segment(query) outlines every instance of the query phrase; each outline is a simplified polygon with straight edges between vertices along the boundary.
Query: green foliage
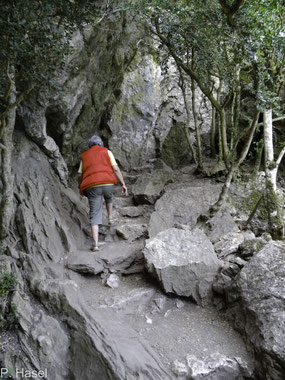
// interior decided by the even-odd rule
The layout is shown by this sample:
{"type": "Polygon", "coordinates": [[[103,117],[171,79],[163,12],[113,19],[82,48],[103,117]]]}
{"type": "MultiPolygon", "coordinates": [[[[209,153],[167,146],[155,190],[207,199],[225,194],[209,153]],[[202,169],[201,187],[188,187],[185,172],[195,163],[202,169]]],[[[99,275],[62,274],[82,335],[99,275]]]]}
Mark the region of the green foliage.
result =
{"type": "MultiPolygon", "coordinates": [[[[253,211],[261,196],[262,195],[260,191],[256,190],[257,191],[252,191],[248,197],[244,201],[244,206],[246,210],[251,212],[253,211]]],[[[259,219],[267,222],[268,216],[266,204],[265,197],[261,202],[257,210],[257,214],[259,219]]]]}
{"type": "Polygon", "coordinates": [[[98,1],[86,0],[8,0],[0,0],[0,90],[0,96],[6,93],[9,86],[9,67],[13,66],[16,72],[15,74],[17,89],[22,90],[28,88],[32,85],[41,86],[44,82],[54,86],[53,78],[55,74],[66,65],[66,55],[70,53],[72,49],[70,42],[74,31],[82,27],[88,23],[95,22],[101,16],[101,11],[98,7],[98,1]]]}
{"type": "Polygon", "coordinates": [[[6,296],[10,291],[14,290],[14,288],[16,284],[17,281],[13,274],[9,273],[8,271],[4,271],[1,275],[0,280],[0,296],[6,296]]]}
{"type": "Polygon", "coordinates": [[[261,110],[268,108],[278,109],[280,103],[279,94],[285,79],[284,63],[285,65],[285,26],[283,21],[285,14],[285,5],[283,0],[254,0],[245,2],[232,17],[235,26],[229,24],[226,14],[219,3],[224,3],[230,8],[234,2],[213,0],[182,0],[178,1],[154,0],[139,1],[134,0],[133,4],[136,10],[141,14],[145,21],[150,20],[153,27],[155,19],[159,26],[161,36],[160,41],[164,47],[172,49],[182,61],[195,69],[204,85],[211,89],[213,85],[212,75],[221,78],[228,90],[234,90],[236,86],[241,85],[245,90],[250,91],[256,99],[256,103],[261,110]],[[235,71],[238,64],[241,70],[241,83],[237,83],[235,79],[235,71]]]}
{"type": "Polygon", "coordinates": [[[7,330],[15,329],[17,327],[19,319],[17,313],[17,309],[15,304],[11,304],[6,311],[4,316],[5,317],[0,320],[0,329],[7,330]]]}
{"type": "Polygon", "coordinates": [[[11,303],[11,295],[16,286],[17,281],[14,275],[4,268],[3,272],[1,273],[0,280],[0,329],[8,329],[15,328],[18,322],[18,319],[16,311],[16,306],[11,303]]]}

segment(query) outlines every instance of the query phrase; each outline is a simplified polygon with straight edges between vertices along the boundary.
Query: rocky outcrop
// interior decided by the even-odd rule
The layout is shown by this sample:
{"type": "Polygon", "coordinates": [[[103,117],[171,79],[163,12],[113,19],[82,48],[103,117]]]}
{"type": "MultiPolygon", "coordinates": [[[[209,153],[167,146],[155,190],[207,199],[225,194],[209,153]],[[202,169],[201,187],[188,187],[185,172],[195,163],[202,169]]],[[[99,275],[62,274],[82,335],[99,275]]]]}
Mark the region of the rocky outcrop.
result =
{"type": "MultiPolygon", "coordinates": [[[[68,68],[55,81],[56,85],[62,87],[62,92],[47,88],[39,94],[34,94],[19,107],[17,123],[49,157],[53,167],[63,182],[68,180],[68,168],[78,165],[81,153],[87,148],[87,141],[95,133],[101,135],[105,143],[113,152],[121,167],[128,169],[142,165],[149,159],[161,157],[170,165],[174,167],[179,163],[190,160],[189,147],[183,138],[183,131],[186,121],[185,109],[178,82],[177,72],[173,63],[168,73],[162,73],[160,65],[152,54],[148,52],[144,44],[144,31],[126,14],[115,13],[113,17],[104,21],[104,32],[98,27],[88,27],[82,32],[75,33],[71,44],[74,48],[74,52],[69,59],[68,68]],[[184,143],[176,146],[172,144],[173,136],[178,134],[184,143]]],[[[201,94],[199,94],[199,121],[205,144],[207,144],[210,129],[209,110],[210,106],[201,94]]]]}
{"type": "MultiPolygon", "coordinates": [[[[93,27],[86,27],[82,33],[78,31],[74,35],[71,44],[74,49],[66,68],[58,78],[53,78],[55,83],[62,90],[45,89],[39,94],[33,95],[20,106],[18,114],[18,123],[28,134],[45,152],[50,158],[60,174],[66,179],[66,166],[76,166],[79,162],[80,155],[87,147],[88,140],[94,133],[101,134],[106,143],[110,134],[110,130],[107,126],[107,122],[110,117],[110,110],[120,94],[125,71],[133,60],[137,50],[137,43],[142,35],[142,31],[126,13],[115,12],[112,17],[104,20],[104,32],[100,25],[93,27]]],[[[115,7],[117,2],[115,1],[111,4],[115,7]]]]}
{"type": "Polygon", "coordinates": [[[186,359],[187,363],[187,367],[189,367],[189,380],[200,380],[204,379],[209,380],[226,380],[231,379],[235,380],[254,379],[254,374],[244,361],[239,358],[229,358],[224,355],[217,353],[213,354],[205,360],[202,360],[192,355],[187,355],[186,359]]]}
{"type": "Polygon", "coordinates": [[[212,295],[212,283],[221,264],[217,258],[211,243],[203,232],[197,229],[193,231],[187,229],[181,229],[173,228],[161,232],[151,239],[147,241],[143,252],[146,262],[146,267],[149,272],[157,278],[166,293],[173,293],[181,296],[192,297],[199,305],[205,305],[210,302],[212,295]]]}
{"type": "Polygon", "coordinates": [[[181,188],[168,191],[155,203],[155,211],[151,216],[149,227],[149,236],[154,237],[159,232],[172,227],[177,223],[188,225],[191,227],[195,226],[197,222],[197,218],[202,214],[207,212],[210,206],[217,200],[220,189],[219,185],[215,184],[211,185],[208,183],[206,189],[202,182],[200,184],[181,188]]]}
{"type": "Polygon", "coordinates": [[[146,203],[147,204],[154,204],[161,194],[164,189],[165,185],[173,178],[173,173],[172,169],[167,166],[162,160],[157,160],[155,163],[153,168],[150,173],[144,173],[140,176],[132,187],[132,191],[135,203],[140,204],[146,203]]]}
{"type": "MultiPolygon", "coordinates": [[[[93,266],[97,265],[97,269],[92,268],[92,264],[86,258],[80,263],[76,263],[73,254],[86,245],[86,237],[82,231],[88,223],[86,208],[81,202],[79,195],[64,187],[49,165],[48,160],[41,150],[21,133],[17,131],[14,157],[15,189],[15,219],[12,224],[13,231],[7,256],[2,256],[3,262],[9,262],[13,276],[18,279],[12,302],[15,306],[18,319],[18,332],[15,347],[6,350],[1,346],[0,360],[3,366],[11,369],[22,368],[28,371],[48,369],[47,379],[64,380],[84,378],[89,379],[124,379],[144,375],[150,379],[170,379],[157,355],[139,335],[114,314],[112,318],[109,312],[93,313],[82,300],[77,283],[69,278],[65,264],[66,259],[73,269],[94,274],[104,270],[107,265],[110,271],[127,272],[140,264],[142,269],[141,246],[135,245],[122,250],[124,254],[112,255],[112,250],[100,253],[102,258],[93,260],[93,266]],[[110,325],[110,317],[113,321],[110,325]]],[[[10,342],[12,336],[7,335],[10,342]]]]}
{"type": "Polygon", "coordinates": [[[95,254],[88,251],[84,251],[73,253],[68,255],[66,263],[66,267],[76,272],[86,274],[98,274],[104,272],[116,272],[126,274],[142,272],[144,268],[143,256],[141,252],[144,246],[144,241],[129,242],[133,244],[128,244],[124,242],[117,241],[116,243],[108,243],[107,248],[102,244],[100,251],[95,254]]]}
{"type": "MultiPolygon", "coordinates": [[[[175,64],[170,60],[167,71],[162,71],[157,59],[144,48],[142,43],[142,48],[139,48],[136,56],[125,75],[120,91],[112,110],[108,126],[113,133],[109,141],[110,147],[115,154],[122,166],[126,169],[130,169],[136,166],[140,166],[149,159],[160,157],[171,167],[175,167],[183,162],[189,162],[191,158],[190,149],[185,137],[186,112],[181,91],[178,85],[178,75],[175,64]]],[[[209,139],[211,107],[209,103],[201,93],[197,92],[198,117],[204,145],[209,147],[209,139]]],[[[194,126],[191,121],[190,129],[194,132],[194,126]]],[[[194,143],[196,138],[190,136],[194,143]]]]}
{"type": "Polygon", "coordinates": [[[237,329],[242,333],[248,344],[254,351],[261,378],[276,380],[283,379],[285,375],[285,350],[284,346],[285,336],[285,317],[284,313],[285,303],[284,299],[285,289],[285,275],[284,264],[285,244],[282,242],[269,242],[258,252],[254,256],[244,267],[228,288],[226,292],[229,308],[228,314],[233,320],[237,329]]]}

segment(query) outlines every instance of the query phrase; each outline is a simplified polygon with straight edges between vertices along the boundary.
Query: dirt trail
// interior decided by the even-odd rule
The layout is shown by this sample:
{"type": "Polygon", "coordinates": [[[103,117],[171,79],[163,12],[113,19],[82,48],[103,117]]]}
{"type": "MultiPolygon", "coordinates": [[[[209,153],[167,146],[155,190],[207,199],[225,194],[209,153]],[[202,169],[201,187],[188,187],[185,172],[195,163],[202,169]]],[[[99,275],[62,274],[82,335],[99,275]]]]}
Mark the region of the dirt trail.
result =
{"type": "MultiPolygon", "coordinates": [[[[157,285],[145,272],[126,275],[119,274],[119,287],[111,288],[104,284],[106,278],[110,273],[105,273],[97,275],[84,275],[68,270],[69,277],[78,283],[82,297],[90,309],[99,314],[101,309],[114,311],[118,318],[131,329],[135,330],[160,357],[162,361],[171,374],[171,365],[175,359],[184,362],[187,354],[194,355],[202,359],[209,357],[212,353],[221,353],[230,358],[240,357],[251,367],[252,361],[243,341],[239,335],[224,318],[223,314],[218,312],[213,308],[203,308],[194,304],[191,300],[164,294],[157,285]]],[[[106,263],[118,260],[124,261],[132,252],[141,250],[144,244],[144,237],[134,241],[123,240],[116,232],[118,228],[135,224],[147,224],[151,213],[151,207],[141,208],[140,216],[134,217],[122,216],[122,208],[127,207],[135,207],[131,197],[122,198],[118,193],[114,201],[114,214],[118,222],[115,226],[101,226],[101,238],[100,251],[93,254],[106,263]]],[[[202,179],[195,182],[194,178],[185,173],[185,178],[189,186],[196,186],[197,182],[206,184],[207,180],[202,179]]],[[[87,253],[92,240],[86,242],[86,246],[79,250],[78,255],[87,253]]],[[[171,183],[168,188],[179,188],[179,183],[171,183]]],[[[109,323],[113,325],[111,312],[109,323]]],[[[180,180],[184,179],[180,175],[180,180]]]]}

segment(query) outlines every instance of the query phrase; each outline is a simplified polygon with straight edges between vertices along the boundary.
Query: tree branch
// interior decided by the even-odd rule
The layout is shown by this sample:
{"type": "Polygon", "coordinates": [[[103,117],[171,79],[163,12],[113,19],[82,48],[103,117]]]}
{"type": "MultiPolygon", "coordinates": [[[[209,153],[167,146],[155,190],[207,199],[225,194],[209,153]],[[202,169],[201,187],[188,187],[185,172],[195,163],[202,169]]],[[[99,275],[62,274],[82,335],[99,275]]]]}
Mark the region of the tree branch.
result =
{"type": "MultiPolygon", "coordinates": [[[[285,118],[285,116],[282,116],[274,119],[272,119],[272,122],[275,122],[280,120],[284,120],[285,118]]],[[[263,126],[263,122],[261,122],[257,124],[257,128],[261,126],[263,126]]]]}
{"type": "Polygon", "coordinates": [[[35,86],[36,85],[32,85],[32,86],[23,92],[14,103],[9,105],[3,113],[1,114],[0,115],[1,120],[5,119],[8,115],[9,113],[13,108],[18,106],[25,98],[33,89],[35,86]]]}
{"type": "Polygon", "coordinates": [[[230,26],[235,27],[236,27],[236,23],[233,18],[234,15],[239,9],[245,1],[246,0],[236,0],[234,4],[233,4],[231,8],[227,3],[226,0],[219,0],[219,2],[221,6],[223,11],[227,18],[227,20],[230,26]]]}
{"type": "Polygon", "coordinates": [[[281,162],[283,157],[285,153],[285,145],[279,154],[278,158],[277,158],[276,162],[277,168],[281,162]]]}
{"type": "Polygon", "coordinates": [[[243,4],[246,1],[244,0],[236,0],[231,9],[233,14],[235,14],[243,4]]]}
{"type": "Polygon", "coordinates": [[[191,78],[195,80],[201,90],[207,97],[215,108],[219,111],[221,111],[222,107],[219,103],[214,97],[212,92],[204,86],[198,74],[189,66],[184,63],[178,56],[175,52],[170,42],[164,37],[160,31],[160,30],[158,18],[158,17],[154,18],[154,24],[156,29],[156,33],[157,35],[160,39],[167,47],[170,53],[178,66],[180,66],[186,74],[188,74],[191,78]]]}
{"type": "Polygon", "coordinates": [[[1,143],[0,144],[0,149],[5,150],[7,149],[6,146],[1,143]]]}
{"type": "Polygon", "coordinates": [[[6,69],[6,77],[8,78],[9,84],[5,94],[4,95],[4,100],[8,99],[8,97],[10,93],[12,86],[12,81],[11,77],[9,73],[10,68],[10,64],[9,60],[7,60],[6,69]]]}

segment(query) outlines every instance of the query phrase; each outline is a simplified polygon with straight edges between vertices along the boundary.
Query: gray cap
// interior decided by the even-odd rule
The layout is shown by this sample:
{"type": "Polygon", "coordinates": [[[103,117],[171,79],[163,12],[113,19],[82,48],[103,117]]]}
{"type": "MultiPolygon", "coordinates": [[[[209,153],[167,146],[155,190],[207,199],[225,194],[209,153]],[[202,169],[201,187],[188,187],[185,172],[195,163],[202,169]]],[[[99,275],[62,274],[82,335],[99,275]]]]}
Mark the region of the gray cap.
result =
{"type": "Polygon", "coordinates": [[[104,145],[102,140],[99,136],[95,135],[93,135],[88,142],[88,148],[91,148],[92,146],[97,145],[101,147],[105,146],[104,145]]]}

